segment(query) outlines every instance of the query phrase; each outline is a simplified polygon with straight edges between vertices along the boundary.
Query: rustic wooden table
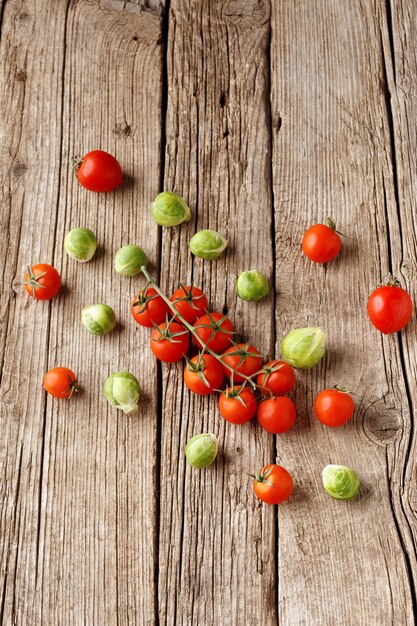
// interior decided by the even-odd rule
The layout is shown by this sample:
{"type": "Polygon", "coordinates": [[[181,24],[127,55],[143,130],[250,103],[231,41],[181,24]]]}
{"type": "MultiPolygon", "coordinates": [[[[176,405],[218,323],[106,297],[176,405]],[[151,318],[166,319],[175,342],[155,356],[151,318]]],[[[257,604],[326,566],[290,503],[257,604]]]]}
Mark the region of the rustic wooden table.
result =
{"type": "Polygon", "coordinates": [[[393,270],[416,299],[417,46],[417,5],[411,0],[376,1],[304,0],[174,0],[164,9],[162,0],[1,0],[1,231],[1,348],[0,524],[2,595],[0,613],[2,626],[102,626],[159,624],[211,626],[362,626],[414,624],[416,564],[416,440],[412,415],[417,401],[415,318],[402,334],[384,337],[370,326],[364,308],[369,291],[393,270]],[[276,440],[253,423],[237,428],[220,420],[214,399],[192,397],[182,384],[181,365],[157,367],[148,347],[148,333],[131,322],[129,304],[143,279],[125,279],[115,274],[112,261],[115,250],[127,242],[139,243],[149,252],[153,273],[168,292],[192,277],[209,295],[214,308],[229,312],[241,334],[270,356],[278,353],[281,337],[293,326],[320,325],[329,332],[328,353],[319,366],[297,376],[298,421],[294,430],[276,440]],[[129,179],[124,188],[106,195],[90,194],[78,185],[70,168],[71,156],[99,147],[117,155],[129,179]],[[300,241],[306,226],[331,214],[348,237],[341,256],[327,267],[313,265],[300,254],[300,241]],[[355,389],[357,411],[352,423],[336,431],[320,426],[311,413],[316,391],[337,382],[355,389]],[[280,508],[259,505],[247,474],[276,459],[292,472],[296,485],[292,499],[280,508]],[[114,370],[129,370],[139,378],[143,392],[140,414],[129,418],[108,406],[102,394],[103,379],[114,370]],[[51,261],[61,272],[66,286],[50,304],[28,300],[21,287],[26,264],[51,261]],[[321,468],[331,461],[354,466],[363,483],[361,498],[348,503],[333,501],[321,488],[321,468]],[[151,219],[149,204],[160,189],[173,189],[187,198],[193,213],[190,224],[161,231],[151,219]],[[183,447],[189,436],[207,431],[217,434],[222,452],[210,471],[194,471],[184,462],[183,447]],[[83,390],[73,401],[53,401],[40,388],[44,371],[59,364],[76,370],[83,390]],[[112,304],[121,323],[117,331],[104,338],[89,336],[79,323],[82,305],[99,301],[112,304]],[[254,267],[268,274],[276,292],[260,304],[242,303],[233,293],[236,273],[254,267]],[[63,252],[63,237],[70,228],[82,225],[94,229],[101,247],[95,259],[87,265],[77,264],[63,252]],[[206,226],[223,232],[231,244],[218,263],[191,258],[187,243],[195,230],[206,226]]]}

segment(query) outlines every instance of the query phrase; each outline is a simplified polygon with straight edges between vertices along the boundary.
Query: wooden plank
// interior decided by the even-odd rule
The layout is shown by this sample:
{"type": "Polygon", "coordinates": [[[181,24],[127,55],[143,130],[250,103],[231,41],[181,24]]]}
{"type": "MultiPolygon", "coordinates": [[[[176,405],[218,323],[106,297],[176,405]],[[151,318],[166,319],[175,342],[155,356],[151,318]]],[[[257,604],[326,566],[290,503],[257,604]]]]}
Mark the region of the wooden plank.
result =
{"type": "Polygon", "coordinates": [[[3,26],[2,67],[3,118],[7,119],[5,146],[11,164],[2,169],[5,213],[1,235],[10,247],[4,262],[5,289],[1,311],[9,310],[1,392],[2,412],[2,528],[3,624],[155,624],[155,548],[157,521],[157,494],[154,488],[157,470],[156,366],[147,349],[147,334],[136,330],[129,314],[130,300],[142,281],[120,278],[113,270],[113,255],[122,244],[133,242],[144,245],[154,266],[158,265],[158,234],[147,207],[159,188],[160,166],[162,61],[161,48],[162,18],[160,10],[123,2],[90,2],[84,0],[66,7],[64,3],[25,4],[8,2],[3,26]],[[124,188],[106,196],[88,193],[77,185],[70,167],[71,156],[99,146],[117,155],[129,179],[124,188]],[[66,287],[52,304],[28,302],[21,290],[20,280],[26,261],[52,260],[63,276],[66,287]],[[108,406],[102,392],[103,381],[111,371],[129,370],[140,379],[143,397],[140,414],[127,418],[108,406]],[[76,371],[83,391],[69,403],[45,399],[40,387],[44,370],[55,365],[67,365],[76,371]],[[79,322],[82,305],[103,300],[114,307],[120,323],[118,330],[108,337],[90,337],[79,322]],[[86,265],[76,264],[63,253],[63,236],[72,227],[82,225],[95,230],[100,246],[95,259],[86,265]]]}
{"type": "Polygon", "coordinates": [[[37,546],[40,509],[39,493],[41,478],[45,401],[40,385],[47,363],[48,339],[50,323],[50,305],[31,302],[22,294],[21,280],[27,263],[53,259],[54,235],[59,188],[59,162],[61,146],[61,113],[62,81],[61,76],[64,54],[65,3],[39,3],[36,10],[34,2],[8,2],[4,8],[0,52],[0,85],[2,130],[1,169],[1,221],[0,236],[2,289],[1,298],[1,386],[0,393],[1,421],[0,462],[0,517],[2,594],[0,620],[5,625],[28,622],[29,606],[35,595],[38,554],[37,546]],[[50,38],[45,38],[44,26],[52,28],[50,38]]]}
{"type": "MultiPolygon", "coordinates": [[[[390,122],[387,108],[384,52],[387,42],[385,6],[358,0],[344,5],[336,0],[320,0],[314,3],[274,3],[272,22],[272,119],[274,130],[274,187],[277,259],[278,321],[281,335],[294,326],[322,325],[329,334],[328,354],[319,367],[299,375],[296,397],[300,415],[297,426],[278,449],[278,459],[295,474],[296,490],[293,500],[279,510],[279,619],[284,624],[334,625],[383,624],[414,624],[411,572],[415,573],[415,558],[409,528],[416,526],[410,498],[415,494],[415,481],[405,484],[415,466],[409,458],[412,429],[402,362],[401,344],[396,336],[382,337],[367,321],[366,300],[371,289],[389,274],[391,248],[393,269],[409,276],[415,264],[415,236],[410,228],[407,245],[401,241],[396,208],[394,174],[390,142],[390,122]],[[340,229],[350,236],[339,259],[324,267],[314,265],[301,256],[300,245],[304,229],[314,221],[321,221],[329,214],[335,218],[340,229]],[[351,424],[335,431],[323,427],[315,420],[312,409],[314,396],[321,388],[339,383],[347,385],[356,392],[357,413],[351,424]],[[330,462],[352,465],[363,481],[361,498],[348,504],[330,500],[321,487],[320,469],[330,462]]],[[[414,323],[403,340],[413,360],[416,351],[411,342],[414,323]]]]}
{"type": "MultiPolygon", "coordinates": [[[[413,122],[417,111],[417,99],[414,87],[417,76],[417,59],[413,33],[417,24],[417,7],[407,0],[387,2],[383,33],[383,60],[386,78],[386,102],[391,135],[391,156],[393,163],[394,202],[387,205],[387,220],[390,239],[390,260],[392,269],[412,296],[413,302],[417,302],[415,279],[417,269],[416,250],[416,197],[414,192],[416,182],[417,130],[413,122]]],[[[416,414],[417,391],[416,376],[417,352],[415,348],[415,321],[400,334],[400,353],[411,414],[410,435],[407,448],[403,448],[394,457],[394,475],[393,504],[408,561],[409,574],[415,590],[417,582],[417,560],[416,556],[417,534],[416,509],[417,495],[416,470],[416,435],[414,419],[416,414]]],[[[416,612],[416,597],[414,592],[414,611],[416,612]]]]}
{"type": "MultiPolygon", "coordinates": [[[[254,342],[263,353],[271,353],[274,341],[272,297],[258,304],[243,304],[234,294],[234,282],[238,271],[255,267],[272,278],[271,247],[271,204],[268,57],[269,27],[269,4],[265,2],[209,2],[193,3],[177,0],[172,3],[169,19],[167,136],[165,186],[182,194],[190,204],[193,216],[190,224],[163,231],[161,276],[163,287],[170,293],[183,281],[193,279],[208,294],[213,310],[228,311],[240,334],[254,342]],[[193,259],[188,250],[188,242],[193,233],[202,227],[221,231],[230,241],[226,255],[214,262],[193,259]]],[[[163,367],[163,393],[159,602],[161,624],[276,624],[275,538],[274,509],[260,506],[252,494],[252,485],[247,473],[274,459],[273,438],[251,423],[238,427],[225,423],[218,414],[216,397],[210,400],[193,397],[182,385],[182,365],[163,367]],[[221,451],[215,465],[205,471],[195,471],[185,464],[183,448],[189,437],[202,432],[212,432],[218,435],[221,451]]]]}

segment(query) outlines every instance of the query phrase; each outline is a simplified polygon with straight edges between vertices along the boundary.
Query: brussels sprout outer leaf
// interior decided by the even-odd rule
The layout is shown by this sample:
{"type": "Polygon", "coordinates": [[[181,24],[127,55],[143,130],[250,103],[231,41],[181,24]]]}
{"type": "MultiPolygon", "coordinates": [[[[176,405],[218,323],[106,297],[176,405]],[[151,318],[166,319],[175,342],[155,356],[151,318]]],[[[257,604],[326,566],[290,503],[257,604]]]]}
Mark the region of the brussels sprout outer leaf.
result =
{"type": "Polygon", "coordinates": [[[212,434],[208,433],[202,433],[204,434],[197,435],[191,438],[187,443],[185,447],[185,454],[188,461],[193,467],[201,469],[209,466],[215,459],[217,455],[218,446],[216,437],[212,434]]]}
{"type": "Polygon", "coordinates": [[[349,500],[354,498],[358,493],[360,486],[359,478],[354,470],[344,465],[327,465],[322,472],[323,486],[326,492],[333,498],[341,500],[349,500]]]}

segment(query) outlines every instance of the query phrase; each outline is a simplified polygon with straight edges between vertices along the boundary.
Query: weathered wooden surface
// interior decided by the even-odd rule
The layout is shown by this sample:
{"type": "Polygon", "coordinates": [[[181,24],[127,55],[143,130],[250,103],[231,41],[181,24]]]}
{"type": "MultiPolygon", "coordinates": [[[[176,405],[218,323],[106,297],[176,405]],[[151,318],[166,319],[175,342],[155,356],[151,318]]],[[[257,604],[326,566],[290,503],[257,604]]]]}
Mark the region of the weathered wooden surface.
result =
{"type": "Polygon", "coordinates": [[[402,203],[396,188],[399,183],[405,203],[409,194],[406,185],[398,182],[393,147],[397,141],[409,154],[399,125],[392,128],[390,92],[398,90],[392,79],[392,55],[386,9],[378,3],[356,2],[345,5],[324,0],[316,3],[281,3],[275,6],[272,55],[274,152],[274,193],[277,229],[276,236],[279,299],[278,324],[283,333],[292,326],[320,324],[329,332],[329,351],[319,368],[299,377],[296,396],[301,419],[279,450],[278,458],[295,472],[299,490],[288,506],[279,511],[279,619],[285,624],[413,624],[413,579],[417,572],[411,531],[416,530],[412,502],[415,497],[415,464],[410,452],[413,417],[410,402],[416,395],[404,366],[404,352],[415,354],[414,323],[400,336],[383,337],[368,324],[365,305],[369,291],[393,270],[403,281],[415,263],[415,250],[401,237],[402,203]],[[299,240],[310,221],[321,220],[330,214],[350,237],[339,259],[325,268],[312,265],[299,253],[299,240]],[[342,383],[356,391],[357,414],[346,428],[331,432],[316,421],[312,411],[314,395],[322,386],[342,383]],[[364,481],[361,499],[341,506],[328,498],[321,488],[318,469],[330,462],[353,465],[364,481]]]}
{"type": "Polygon", "coordinates": [[[364,307],[369,290],[393,270],[417,299],[415,286],[416,46],[417,10],[410,0],[383,3],[327,1],[301,2],[256,0],[210,1],[172,0],[165,16],[163,1],[80,0],[66,1],[3,0],[0,4],[1,194],[0,453],[1,625],[97,625],[129,624],[348,626],[414,623],[416,564],[416,482],[414,408],[417,399],[415,321],[401,335],[383,338],[369,326],[364,307]],[[165,290],[172,291],[183,280],[193,279],[207,291],[213,308],[229,312],[240,335],[271,356],[289,327],[320,323],[329,333],[329,352],[320,367],[298,375],[296,397],[299,414],[297,428],[275,441],[254,423],[235,428],[219,419],[215,399],[196,399],[183,386],[180,365],[157,368],[147,348],[147,333],[131,324],[128,303],[142,281],[117,277],[112,268],[113,253],[127,241],[144,245],[165,290]],[[124,189],[103,197],[79,188],[69,167],[71,157],[97,146],[116,154],[130,179],[124,189]],[[350,237],[340,258],[325,268],[308,264],[299,251],[305,226],[329,214],[350,237]],[[276,457],[295,475],[295,496],[281,509],[260,506],[253,496],[247,474],[276,457]],[[334,432],[317,424],[311,410],[315,392],[339,382],[356,390],[357,413],[352,423],[334,432]],[[142,412],[126,419],[107,406],[100,390],[108,372],[127,369],[139,377],[143,391],[142,412]],[[66,289],[50,304],[28,301],[20,286],[26,263],[50,260],[63,274],[66,289]],[[189,224],[160,233],[147,212],[151,199],[161,188],[178,190],[189,201],[194,216],[189,224]],[[321,489],[321,468],[330,461],[354,465],[364,483],[361,498],[351,503],[333,502],[321,489]],[[205,472],[192,472],[183,459],[183,446],[189,437],[205,430],[218,435],[222,451],[215,465],[205,472]],[[77,371],[83,390],[69,403],[46,399],[40,388],[43,372],[55,365],[67,365],[77,371]],[[89,337],[78,322],[82,305],[103,300],[114,307],[121,323],[117,332],[104,338],[89,337]],[[233,290],[236,272],[255,267],[267,273],[277,292],[257,305],[238,302],[233,290]],[[101,249],[92,263],[81,266],[67,258],[61,246],[66,232],[78,224],[95,230],[101,249]],[[190,258],[187,240],[199,228],[219,229],[231,241],[227,254],[215,263],[190,258]]]}

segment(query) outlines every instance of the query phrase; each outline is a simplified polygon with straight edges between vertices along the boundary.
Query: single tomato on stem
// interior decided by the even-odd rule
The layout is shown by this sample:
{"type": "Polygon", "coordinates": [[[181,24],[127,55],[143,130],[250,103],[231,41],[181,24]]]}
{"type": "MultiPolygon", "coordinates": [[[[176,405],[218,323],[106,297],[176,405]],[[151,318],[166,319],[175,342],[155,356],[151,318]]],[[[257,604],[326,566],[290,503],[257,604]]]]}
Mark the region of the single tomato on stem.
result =
{"type": "Polygon", "coordinates": [[[283,396],[278,396],[266,399],[259,404],[257,411],[257,417],[259,422],[264,429],[273,434],[280,434],[286,432],[292,428],[296,418],[296,408],[293,402],[290,398],[283,396]]]}
{"type": "Polygon", "coordinates": [[[233,343],[233,345],[225,351],[222,357],[224,373],[229,378],[233,377],[233,382],[243,382],[246,376],[250,377],[259,371],[262,366],[262,358],[258,350],[252,345],[248,343],[233,343]],[[233,373],[229,368],[233,368],[233,373]],[[243,374],[244,376],[242,376],[238,374],[243,374]]]}
{"type": "Polygon", "coordinates": [[[286,501],[292,493],[293,489],[293,483],[292,478],[288,471],[281,466],[274,464],[269,464],[262,468],[256,475],[252,475],[254,479],[253,487],[255,495],[262,501],[269,504],[280,504],[286,501]]]}
{"type": "Polygon", "coordinates": [[[412,314],[413,306],[411,298],[408,292],[401,287],[399,282],[396,277],[390,275],[387,283],[376,288],[369,297],[367,305],[368,316],[372,324],[380,331],[384,334],[389,334],[399,332],[409,321],[412,314]]]}
{"type": "Polygon", "coordinates": [[[151,335],[150,344],[151,350],[158,359],[164,362],[175,362],[181,360],[189,348],[189,336],[188,331],[181,324],[168,320],[160,325],[156,325],[151,335]]]}
{"type": "Polygon", "coordinates": [[[273,360],[266,363],[257,377],[256,381],[262,392],[266,394],[279,395],[283,395],[290,392],[293,388],[295,383],[295,373],[291,366],[286,362],[282,360],[273,360]]]}
{"type": "Polygon", "coordinates": [[[206,297],[202,290],[192,285],[181,285],[181,287],[174,292],[169,300],[174,303],[175,309],[189,324],[194,324],[198,317],[204,315],[208,307],[208,302],[206,297]]]}
{"type": "Polygon", "coordinates": [[[234,329],[232,324],[228,317],[218,312],[210,312],[198,318],[195,322],[194,326],[197,337],[194,337],[194,341],[199,348],[203,348],[202,343],[198,340],[200,339],[213,351],[218,354],[224,352],[230,345],[232,337],[234,333],[234,329]]]}
{"type": "Polygon", "coordinates": [[[61,285],[61,279],[59,274],[55,268],[48,264],[35,264],[30,268],[29,266],[24,279],[24,287],[27,293],[36,300],[48,300],[54,297],[60,289],[61,285]]]}
{"type": "Polygon", "coordinates": [[[43,381],[43,386],[48,394],[56,398],[70,398],[73,394],[73,393],[78,391],[76,377],[73,371],[65,367],[54,367],[45,374],[43,381]]]}
{"type": "Polygon", "coordinates": [[[216,358],[210,355],[201,353],[190,359],[185,356],[187,363],[184,372],[184,381],[187,387],[193,392],[200,395],[207,395],[220,388],[224,377],[223,370],[221,365],[216,358]]]}
{"type": "Polygon", "coordinates": [[[76,175],[80,184],[89,191],[98,192],[108,192],[113,190],[123,184],[123,175],[121,167],[119,163],[115,157],[107,152],[100,150],[93,150],[84,155],[84,157],[75,157],[73,161],[76,175]]]}
{"type": "Polygon", "coordinates": [[[339,253],[342,246],[342,241],[335,224],[331,218],[327,218],[327,225],[323,224],[314,224],[305,232],[302,243],[302,248],[304,255],[314,262],[321,264],[326,263],[335,258],[339,253]]]}
{"type": "Polygon", "coordinates": [[[250,420],[255,414],[257,405],[255,397],[252,391],[243,385],[235,385],[237,386],[229,387],[221,393],[219,400],[219,409],[220,413],[225,420],[234,424],[243,424],[250,420]]]}
{"type": "Polygon", "coordinates": [[[153,328],[155,324],[162,324],[170,313],[170,309],[163,299],[158,294],[155,289],[149,287],[144,290],[139,291],[138,296],[133,299],[131,307],[131,313],[134,320],[139,324],[145,327],[153,328]]]}
{"type": "Polygon", "coordinates": [[[330,427],[338,427],[343,425],[352,418],[355,408],[354,402],[347,389],[343,388],[340,389],[336,388],[326,389],[320,392],[316,397],[314,405],[314,410],[318,420],[323,424],[330,427]]]}

